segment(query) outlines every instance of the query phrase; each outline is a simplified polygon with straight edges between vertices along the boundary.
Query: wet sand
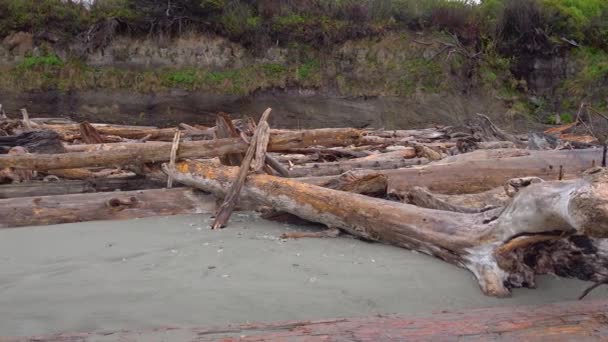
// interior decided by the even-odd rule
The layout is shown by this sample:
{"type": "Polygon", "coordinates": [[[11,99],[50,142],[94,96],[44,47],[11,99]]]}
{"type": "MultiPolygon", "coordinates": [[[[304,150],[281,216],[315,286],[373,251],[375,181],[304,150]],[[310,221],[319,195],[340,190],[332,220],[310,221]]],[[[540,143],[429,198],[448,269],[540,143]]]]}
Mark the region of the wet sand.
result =
{"type": "MultiPolygon", "coordinates": [[[[518,289],[511,298],[497,299],[484,296],[469,272],[427,256],[388,246],[364,242],[352,238],[281,240],[277,236],[289,229],[303,229],[263,220],[253,214],[237,213],[228,228],[218,232],[208,230],[209,216],[186,216],[111,222],[94,222],[47,227],[0,230],[0,336],[22,336],[63,332],[81,332],[122,329],[143,329],[169,325],[200,326],[259,321],[276,321],[365,316],[380,313],[425,314],[442,310],[525,304],[535,304],[574,300],[589,283],[547,276],[539,278],[537,290],[518,289]]],[[[594,291],[587,299],[608,298],[606,287],[594,291]]]]}

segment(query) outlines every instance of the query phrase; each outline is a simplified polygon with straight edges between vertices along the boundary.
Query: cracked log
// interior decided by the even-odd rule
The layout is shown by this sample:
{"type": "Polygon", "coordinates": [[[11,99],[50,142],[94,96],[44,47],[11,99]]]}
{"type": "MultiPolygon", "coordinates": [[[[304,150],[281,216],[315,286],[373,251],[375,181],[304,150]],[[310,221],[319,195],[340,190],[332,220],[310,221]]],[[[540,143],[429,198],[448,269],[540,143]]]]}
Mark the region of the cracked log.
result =
{"type": "MultiPolygon", "coordinates": [[[[10,167],[40,171],[58,169],[67,169],[103,166],[117,166],[165,161],[169,161],[172,143],[158,142],[150,143],[128,143],[93,145],[94,150],[85,152],[74,152],[58,154],[33,154],[12,156],[0,155],[0,169],[10,167]]],[[[271,135],[268,151],[280,151],[313,145],[332,146],[344,146],[358,143],[361,135],[359,130],[346,128],[347,129],[325,129],[297,131],[271,135]]],[[[238,153],[245,152],[249,146],[240,138],[230,138],[207,141],[184,141],[180,143],[178,158],[196,158],[221,156],[230,153],[238,153]]]]}
{"type": "MultiPolygon", "coordinates": [[[[502,250],[498,259],[495,255],[496,251],[511,239],[522,235],[557,231],[561,234],[580,234],[600,238],[608,237],[608,174],[604,171],[570,182],[546,182],[532,185],[520,191],[502,213],[491,212],[476,214],[466,214],[423,208],[315,186],[293,180],[264,175],[250,176],[242,191],[243,197],[256,203],[295,215],[307,220],[338,228],[356,236],[422,252],[470,270],[476,277],[483,292],[492,296],[507,296],[511,287],[529,286],[533,282],[528,275],[522,274],[513,254],[517,248],[502,250]],[[509,263],[501,259],[509,260],[516,265],[505,268],[499,267],[499,258],[502,266],[509,263]]],[[[171,169],[165,164],[162,168],[178,182],[223,196],[236,176],[237,169],[193,161],[186,161],[176,165],[176,169],[171,169]]],[[[550,264],[556,260],[543,260],[550,264]]]]}

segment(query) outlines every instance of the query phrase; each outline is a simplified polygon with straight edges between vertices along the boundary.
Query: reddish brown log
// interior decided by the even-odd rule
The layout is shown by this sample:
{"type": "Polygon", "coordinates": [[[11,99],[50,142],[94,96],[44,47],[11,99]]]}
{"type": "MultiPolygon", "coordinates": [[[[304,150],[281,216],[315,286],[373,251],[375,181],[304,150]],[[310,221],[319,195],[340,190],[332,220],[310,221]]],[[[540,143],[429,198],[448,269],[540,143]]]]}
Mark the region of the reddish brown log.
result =
{"type": "Polygon", "coordinates": [[[144,335],[148,340],[179,341],[220,341],[224,342],[249,341],[358,341],[362,342],[395,341],[516,341],[538,342],[603,341],[608,339],[608,300],[573,302],[535,306],[526,306],[450,311],[416,317],[392,316],[379,316],[360,318],[311,321],[298,321],[278,323],[252,323],[211,328],[188,328],[166,327],[143,331],[118,330],[95,333],[65,333],[25,338],[1,339],[8,342],[36,341],[45,342],[130,341],[141,340],[144,335]]]}

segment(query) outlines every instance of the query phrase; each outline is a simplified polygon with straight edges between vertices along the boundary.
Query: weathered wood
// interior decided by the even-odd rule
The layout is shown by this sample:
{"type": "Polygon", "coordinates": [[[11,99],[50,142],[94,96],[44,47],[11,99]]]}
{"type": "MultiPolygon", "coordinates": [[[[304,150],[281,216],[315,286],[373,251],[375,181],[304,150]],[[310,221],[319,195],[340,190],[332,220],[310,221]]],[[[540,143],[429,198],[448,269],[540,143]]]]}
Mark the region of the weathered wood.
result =
{"type": "MultiPolygon", "coordinates": [[[[169,160],[172,143],[160,142],[151,142],[149,143],[129,143],[92,145],[96,150],[88,152],[74,152],[59,154],[46,154],[15,156],[0,156],[0,168],[13,167],[34,170],[41,170],[64,169],[101,166],[105,167],[165,161],[169,160]]],[[[355,144],[359,141],[360,131],[353,129],[331,129],[327,130],[318,130],[300,131],[271,135],[268,151],[281,151],[311,145],[340,146],[355,144]]],[[[232,138],[207,141],[181,141],[178,158],[192,158],[215,157],[230,153],[238,153],[246,151],[248,145],[240,138],[232,138]]]]}
{"type": "Polygon", "coordinates": [[[61,333],[44,336],[36,336],[24,338],[2,339],[8,342],[24,342],[28,341],[53,342],[133,341],[141,340],[143,336],[152,341],[197,341],[201,342],[220,341],[224,342],[283,341],[357,341],[366,342],[389,341],[483,341],[540,342],[603,341],[608,339],[608,324],[606,323],[608,308],[608,300],[596,300],[597,301],[572,302],[531,306],[514,306],[491,308],[445,311],[429,315],[416,316],[378,315],[371,317],[347,318],[312,321],[296,321],[276,323],[257,323],[235,324],[217,327],[193,328],[165,327],[146,330],[122,330],[74,333],[61,333]]]}
{"type": "Polygon", "coordinates": [[[251,165],[251,169],[253,172],[257,172],[261,171],[266,164],[267,149],[270,136],[270,128],[267,122],[265,121],[260,123],[261,127],[256,130],[255,141],[256,146],[254,155],[253,160],[251,165]]]}
{"type": "Polygon", "coordinates": [[[338,175],[355,169],[378,170],[400,169],[405,167],[428,164],[429,160],[425,158],[421,158],[385,160],[378,160],[380,161],[355,158],[356,159],[332,162],[299,165],[289,168],[290,177],[312,177],[338,175]]]}
{"type": "Polygon", "coordinates": [[[333,179],[325,183],[318,185],[331,189],[355,193],[376,197],[385,197],[387,194],[387,180],[386,176],[380,174],[358,175],[352,172],[348,172],[341,175],[337,179],[333,179]]]}
{"type": "Polygon", "coordinates": [[[123,178],[99,178],[83,180],[68,180],[44,182],[42,181],[37,181],[26,183],[0,185],[0,199],[22,197],[61,195],[100,192],[123,191],[127,191],[151,189],[159,189],[164,187],[166,183],[153,181],[139,177],[125,177],[123,178]]]}
{"type": "Polygon", "coordinates": [[[6,136],[0,137],[0,154],[6,153],[13,147],[18,147],[16,146],[24,147],[29,153],[63,153],[65,150],[58,136],[55,132],[46,130],[48,131],[33,131],[25,132],[21,134],[13,136],[6,136]]]}
{"type": "Polygon", "coordinates": [[[406,130],[373,130],[367,131],[367,135],[371,136],[375,136],[385,138],[405,138],[409,137],[413,138],[417,140],[424,140],[445,139],[450,137],[446,133],[445,127],[444,129],[436,128],[424,128],[426,129],[406,130]]]}
{"type": "MultiPolygon", "coordinates": [[[[29,182],[36,174],[30,170],[27,170],[9,167],[9,168],[0,169],[0,184],[10,183],[14,183],[29,182]]],[[[8,151],[8,155],[22,155],[27,154],[27,150],[24,147],[18,146],[12,148],[8,151]]]]}
{"type": "MultiPolygon", "coordinates": [[[[241,136],[236,130],[234,126],[232,121],[228,115],[224,113],[219,113],[216,119],[215,139],[230,138],[237,138],[241,136]]],[[[220,155],[220,160],[223,165],[232,166],[240,166],[244,156],[242,153],[231,153],[221,156],[220,155]]]]}
{"type": "Polygon", "coordinates": [[[89,123],[85,121],[79,124],[79,129],[81,138],[85,144],[99,144],[104,143],[104,139],[96,129],[89,123]]]}
{"type": "MultiPolygon", "coordinates": [[[[351,234],[370,240],[379,241],[429,254],[459,266],[469,269],[477,278],[483,293],[494,296],[508,296],[510,287],[527,286],[534,283],[533,275],[522,271],[518,268],[502,269],[494,255],[494,251],[512,238],[525,234],[538,234],[551,231],[570,234],[574,232],[600,238],[608,237],[608,171],[589,174],[584,180],[565,182],[545,182],[524,188],[500,214],[468,214],[428,209],[305,184],[293,180],[264,175],[250,176],[242,192],[244,197],[254,202],[293,214],[307,220],[342,229],[351,234]]],[[[164,165],[164,171],[183,184],[224,196],[227,188],[236,175],[236,169],[192,161],[179,163],[174,170],[164,165]]],[[[585,265],[596,275],[608,272],[608,260],[590,260],[585,265]]],[[[608,253],[599,253],[594,257],[608,259],[608,253]]],[[[545,263],[557,262],[554,258],[545,263]]]]}
{"type": "Polygon", "coordinates": [[[410,159],[418,157],[415,147],[404,147],[404,148],[394,151],[387,152],[383,153],[376,153],[361,157],[356,160],[363,161],[387,161],[385,160],[393,161],[397,159],[410,159]]]}
{"type": "MultiPolygon", "coordinates": [[[[563,168],[565,180],[580,177],[583,171],[590,168],[594,165],[600,165],[602,154],[601,149],[590,149],[588,150],[529,151],[524,156],[489,159],[475,158],[456,159],[457,162],[447,163],[447,158],[436,164],[406,169],[390,170],[381,171],[388,179],[389,192],[400,191],[406,191],[414,186],[426,187],[433,192],[448,194],[454,194],[473,193],[485,191],[501,186],[507,181],[514,178],[529,176],[539,177],[546,180],[558,180],[560,164],[563,168]]],[[[491,151],[480,150],[473,153],[490,153],[491,151]]]]}
{"type": "Polygon", "coordinates": [[[403,199],[404,202],[418,206],[428,208],[467,213],[476,213],[485,211],[489,209],[505,206],[512,198],[508,196],[504,187],[497,188],[480,193],[468,194],[448,195],[431,193],[428,189],[419,187],[414,187],[406,192],[394,192],[390,194],[403,199]]]}
{"type": "Polygon", "coordinates": [[[270,154],[266,153],[265,155],[265,159],[266,165],[272,168],[272,170],[276,171],[280,176],[285,177],[290,177],[290,175],[289,170],[273,157],[270,154]]]}
{"type": "Polygon", "coordinates": [[[510,141],[516,145],[516,147],[525,148],[527,145],[515,136],[506,132],[494,125],[488,116],[481,114],[477,114],[478,118],[476,124],[472,126],[472,130],[474,131],[474,135],[479,139],[483,141],[510,141]]]}
{"type": "MultiPolygon", "coordinates": [[[[94,123],[90,125],[95,128],[101,135],[111,135],[129,139],[140,139],[150,135],[151,140],[171,141],[177,130],[176,128],[163,128],[132,126],[101,124],[94,123]]],[[[82,137],[79,124],[64,124],[60,125],[49,124],[39,126],[43,129],[55,131],[59,134],[62,140],[70,141],[83,138],[82,137]]]]}
{"type": "Polygon", "coordinates": [[[4,199],[0,199],[0,228],[9,228],[27,226],[44,225],[101,220],[118,220],[158,216],[165,216],[181,214],[212,213],[215,205],[215,199],[207,195],[203,195],[192,190],[183,188],[171,189],[147,190],[139,191],[94,193],[36,197],[28,197],[4,199]],[[133,203],[129,205],[114,205],[116,201],[133,203]]]}
{"type": "MultiPolygon", "coordinates": [[[[246,153],[243,159],[236,178],[232,183],[223,201],[217,212],[216,216],[211,228],[215,230],[225,227],[229,219],[237,204],[240,193],[248,174],[249,174],[251,164],[256,153],[257,148],[262,148],[265,155],[265,148],[258,145],[258,139],[261,139],[260,143],[268,143],[269,129],[270,129],[267,123],[271,110],[269,107],[263,114],[252,138],[246,153]]],[[[260,155],[260,160],[262,167],[264,163],[264,159],[260,155]]],[[[167,175],[172,178],[172,173],[167,175]]],[[[173,165],[169,165],[173,168],[173,165]]]]}

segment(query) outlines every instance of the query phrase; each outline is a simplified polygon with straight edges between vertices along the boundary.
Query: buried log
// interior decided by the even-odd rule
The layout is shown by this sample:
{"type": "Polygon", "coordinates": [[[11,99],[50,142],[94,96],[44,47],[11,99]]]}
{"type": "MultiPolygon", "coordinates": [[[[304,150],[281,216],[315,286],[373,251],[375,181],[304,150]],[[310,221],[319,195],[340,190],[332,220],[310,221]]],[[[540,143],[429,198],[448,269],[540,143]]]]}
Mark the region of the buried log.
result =
{"type": "MultiPolygon", "coordinates": [[[[565,234],[581,234],[604,238],[608,236],[608,173],[604,171],[574,181],[566,182],[548,182],[533,184],[519,192],[510,204],[500,213],[494,211],[480,214],[466,214],[423,208],[315,186],[293,180],[264,175],[250,176],[242,191],[242,196],[256,203],[293,214],[307,220],[341,229],[353,235],[370,240],[383,242],[432,255],[453,264],[469,269],[476,277],[483,292],[492,296],[505,296],[510,293],[509,288],[533,285],[533,279],[519,267],[503,267],[508,264],[504,259],[514,258],[511,252],[501,254],[500,263],[494,252],[511,239],[519,236],[554,231],[565,234]]],[[[165,164],[162,168],[178,182],[223,196],[236,175],[237,169],[193,161],[178,163],[175,169],[171,169],[165,164]]],[[[587,265],[595,272],[604,273],[607,263],[598,263],[594,260],[596,266],[587,265]]],[[[606,258],[606,251],[593,255],[599,258],[606,258]]],[[[550,265],[556,259],[542,260],[550,265]]]]}
{"type": "MultiPolygon", "coordinates": [[[[0,169],[10,167],[32,170],[39,170],[68,169],[101,166],[105,167],[138,164],[165,161],[169,160],[173,143],[153,142],[151,143],[127,143],[95,145],[96,150],[85,152],[74,152],[58,154],[45,154],[9,156],[0,155],[0,169]]],[[[361,136],[359,130],[346,128],[347,129],[325,129],[298,131],[271,135],[268,147],[268,151],[280,151],[312,145],[335,146],[344,146],[358,143],[361,136]]],[[[216,157],[231,153],[238,153],[245,152],[249,146],[240,138],[230,138],[207,141],[184,141],[180,143],[178,158],[191,158],[216,157]]]]}
{"type": "Polygon", "coordinates": [[[192,189],[180,188],[176,189],[163,189],[138,191],[98,193],[0,199],[0,228],[9,228],[27,226],[93,221],[98,220],[120,220],[156,216],[163,216],[183,214],[212,213],[215,206],[215,199],[208,195],[204,195],[192,189]]]}

